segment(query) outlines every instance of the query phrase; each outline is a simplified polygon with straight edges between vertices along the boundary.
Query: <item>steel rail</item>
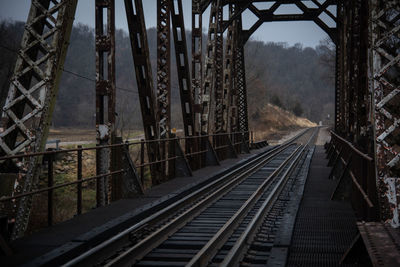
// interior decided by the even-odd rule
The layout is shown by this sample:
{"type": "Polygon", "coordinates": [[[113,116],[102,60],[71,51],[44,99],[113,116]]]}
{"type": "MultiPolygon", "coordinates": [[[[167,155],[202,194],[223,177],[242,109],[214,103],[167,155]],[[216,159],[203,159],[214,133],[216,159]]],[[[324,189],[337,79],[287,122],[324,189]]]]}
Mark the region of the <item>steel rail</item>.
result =
{"type": "Polygon", "coordinates": [[[120,254],[105,265],[106,266],[127,266],[129,264],[135,263],[167,239],[170,235],[174,233],[206,209],[210,205],[222,197],[237,185],[257,171],[269,161],[274,158],[288,147],[282,149],[256,163],[256,165],[248,167],[245,172],[239,175],[222,186],[175,218],[132,247],[120,254]]]}
{"type": "Polygon", "coordinates": [[[272,192],[269,196],[264,202],[244,231],[235,243],[226,256],[224,260],[220,265],[222,267],[230,266],[234,266],[238,264],[238,260],[244,253],[244,248],[250,246],[251,240],[254,236],[255,232],[260,226],[268,211],[269,211],[283,189],[296,165],[297,165],[301,157],[306,150],[310,143],[315,137],[317,131],[316,129],[308,141],[301,149],[294,160],[291,163],[289,167],[285,172],[281,180],[275,186],[272,192]]]}
{"type": "Polygon", "coordinates": [[[273,179],[279,175],[291,159],[296,155],[300,148],[299,146],[288,156],[280,165],[274,172],[269,175],[266,179],[257,189],[251,196],[241,207],[221,228],[209,241],[192,259],[186,266],[204,266],[208,264],[209,260],[214,257],[219,247],[220,247],[224,244],[235,229],[243,219],[246,215],[249,210],[254,207],[255,204],[261,197],[268,185],[270,185],[273,179]]]}
{"type": "Polygon", "coordinates": [[[253,164],[255,164],[263,158],[277,151],[281,151],[305,134],[309,130],[306,129],[283,144],[271,150],[262,153],[256,158],[234,170],[233,170],[187,196],[150,216],[138,223],[130,227],[109,239],[101,243],[72,260],[66,263],[64,266],[82,265],[93,258],[104,257],[110,247],[118,247],[118,244],[124,244],[129,241],[129,237],[132,233],[137,232],[144,228],[155,224],[171,216],[171,214],[180,210],[185,206],[199,198],[203,195],[217,188],[226,181],[226,180],[235,175],[240,175],[240,173],[253,164]]]}
{"type": "Polygon", "coordinates": [[[98,259],[99,257],[104,258],[107,253],[110,249],[110,247],[117,247],[128,242],[132,233],[138,232],[144,228],[150,227],[171,216],[171,214],[180,210],[187,205],[200,198],[206,194],[217,188],[232,176],[239,175],[249,167],[267,156],[279,151],[280,152],[305,134],[310,129],[306,129],[283,144],[260,154],[259,156],[244,164],[238,168],[231,171],[199,189],[193,192],[176,202],[164,208],[143,220],[128,228],[111,238],[106,240],[68,262],[63,266],[68,266],[83,265],[94,258],[98,259]]]}

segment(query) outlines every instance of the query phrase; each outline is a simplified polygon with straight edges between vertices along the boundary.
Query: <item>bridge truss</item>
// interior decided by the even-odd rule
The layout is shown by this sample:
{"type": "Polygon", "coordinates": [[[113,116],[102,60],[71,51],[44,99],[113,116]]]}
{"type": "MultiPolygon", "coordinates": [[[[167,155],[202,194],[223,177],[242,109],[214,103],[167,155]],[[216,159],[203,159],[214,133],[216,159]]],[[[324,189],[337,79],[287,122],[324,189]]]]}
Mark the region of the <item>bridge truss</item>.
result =
{"type": "MultiPolygon", "coordinates": [[[[125,5],[144,130],[147,141],[171,137],[171,45],[173,37],[178,72],[179,88],[185,135],[190,137],[215,133],[248,132],[247,97],[244,50],[247,40],[264,22],[283,21],[312,21],[328,34],[336,46],[335,131],[375,159],[376,165],[375,175],[380,203],[380,214],[382,219],[391,221],[395,227],[399,224],[400,165],[399,124],[400,102],[400,13],[399,0],[306,0],[192,0],[192,54],[189,62],[183,15],[182,0],[157,0],[157,86],[153,86],[153,81],[142,0],[125,0],[125,5]],[[210,13],[208,34],[205,49],[202,44],[203,14],[208,8],[210,13]],[[257,17],[257,21],[247,29],[243,29],[242,16],[249,11],[257,17]],[[283,14],[277,11],[288,5],[294,6],[301,11],[294,14],[283,14]],[[326,17],[333,21],[333,26],[325,21],[326,17]]],[[[4,130],[0,135],[0,157],[22,153],[44,151],[60,79],[76,8],[76,0],[33,0],[2,117],[4,130]]],[[[114,27],[115,13],[114,0],[96,0],[96,117],[97,141],[99,145],[112,144],[115,140],[115,46],[114,27]]],[[[40,157],[27,161],[1,161],[1,173],[19,173],[13,194],[27,192],[36,187],[40,169],[40,157]]],[[[26,196],[14,205],[15,217],[14,238],[22,235],[27,225],[32,197],[26,196]]],[[[113,169],[111,149],[99,149],[97,157],[97,174],[107,173],[113,169]]],[[[148,159],[154,161],[166,159],[169,149],[156,142],[148,143],[148,159]]],[[[106,204],[110,199],[111,183],[104,178],[98,183],[98,203],[106,204]]],[[[153,180],[160,181],[167,176],[165,165],[151,168],[153,180]]],[[[187,151],[197,151],[203,146],[195,142],[186,146],[187,151]]]]}

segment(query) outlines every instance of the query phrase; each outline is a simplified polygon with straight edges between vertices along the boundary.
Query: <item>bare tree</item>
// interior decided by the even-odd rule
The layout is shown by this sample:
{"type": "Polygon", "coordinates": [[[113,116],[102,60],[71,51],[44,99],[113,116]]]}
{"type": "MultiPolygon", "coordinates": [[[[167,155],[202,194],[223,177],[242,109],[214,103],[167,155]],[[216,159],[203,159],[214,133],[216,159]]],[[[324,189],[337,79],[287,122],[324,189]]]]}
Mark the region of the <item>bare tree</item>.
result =
{"type": "Polygon", "coordinates": [[[326,70],[323,77],[324,78],[329,82],[335,82],[336,52],[336,47],[332,40],[328,37],[322,40],[321,40],[319,45],[318,45],[316,49],[319,55],[319,59],[321,64],[325,69],[326,70]]]}

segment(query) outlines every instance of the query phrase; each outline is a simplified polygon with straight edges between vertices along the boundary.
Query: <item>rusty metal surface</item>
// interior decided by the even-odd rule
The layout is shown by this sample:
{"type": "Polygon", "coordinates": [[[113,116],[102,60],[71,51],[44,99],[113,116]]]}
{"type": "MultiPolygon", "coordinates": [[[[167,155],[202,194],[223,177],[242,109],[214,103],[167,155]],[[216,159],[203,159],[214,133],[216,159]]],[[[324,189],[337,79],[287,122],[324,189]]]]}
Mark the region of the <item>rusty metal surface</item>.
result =
{"type": "MultiPolygon", "coordinates": [[[[43,1],[34,0],[32,2],[20,49],[11,82],[5,105],[3,109],[3,118],[5,129],[0,135],[0,156],[13,155],[23,151],[36,152],[43,152],[58,91],[58,86],[62,67],[64,62],[76,7],[76,0],[62,1],[43,1]]],[[[15,162],[17,168],[8,162],[2,162],[1,170],[15,171],[19,169],[20,173],[13,193],[27,192],[35,188],[40,170],[38,165],[41,161],[41,157],[28,159],[23,162],[15,162]]],[[[15,224],[12,235],[12,240],[24,234],[29,218],[32,197],[25,197],[20,200],[16,207],[15,224]]]]}
{"type": "MultiPolygon", "coordinates": [[[[95,38],[96,44],[96,120],[97,142],[98,146],[108,145],[114,143],[115,133],[115,109],[116,95],[115,72],[115,0],[96,0],[96,34],[95,38]]],[[[104,148],[96,151],[96,172],[98,175],[107,173],[112,171],[111,153],[112,149],[104,148]]],[[[110,202],[111,198],[111,182],[108,177],[97,179],[97,206],[103,206],[110,202]]]]}
{"type": "MultiPolygon", "coordinates": [[[[157,79],[157,119],[159,138],[161,139],[170,137],[171,121],[171,44],[170,46],[171,41],[170,26],[171,26],[170,17],[171,1],[167,0],[157,0],[157,79]]],[[[159,159],[163,160],[169,157],[169,151],[166,143],[162,141],[159,145],[159,159]]],[[[166,162],[160,163],[160,169],[163,177],[168,177],[168,166],[166,162]]]]}
{"type": "MultiPolygon", "coordinates": [[[[157,110],[157,121],[159,125],[159,137],[162,138],[168,137],[170,130],[170,122],[171,118],[170,105],[171,83],[170,78],[171,74],[170,37],[170,9],[171,5],[169,0],[158,0],[157,3],[157,110]]],[[[162,158],[165,152],[161,152],[160,151],[162,158]]]]}
{"type": "Polygon", "coordinates": [[[201,134],[209,134],[213,132],[213,126],[215,106],[216,105],[215,96],[217,88],[216,68],[217,60],[217,56],[220,51],[218,46],[220,45],[219,26],[220,25],[219,20],[221,19],[220,15],[222,11],[220,0],[213,1],[211,6],[209,23],[208,36],[206,51],[204,73],[204,78],[203,85],[201,89],[201,106],[202,110],[201,115],[201,134]]]}
{"type": "MultiPolygon", "coordinates": [[[[248,120],[247,99],[247,95],[246,78],[245,71],[244,46],[244,42],[242,34],[242,20],[240,19],[238,23],[238,33],[239,37],[237,41],[238,41],[236,48],[236,56],[235,60],[236,70],[236,87],[238,98],[237,102],[238,112],[238,131],[248,132],[248,120]]],[[[248,140],[248,133],[245,137],[246,140],[248,140]]]]}
{"type": "Polygon", "coordinates": [[[202,42],[203,38],[202,33],[202,18],[203,12],[200,5],[202,0],[192,0],[192,85],[191,83],[193,96],[195,119],[195,127],[194,131],[200,134],[201,130],[201,100],[203,81],[203,46],[202,42]]]}
{"type": "Polygon", "coordinates": [[[372,42],[369,57],[370,69],[369,74],[373,103],[372,115],[374,119],[374,132],[376,171],[377,175],[377,184],[380,191],[381,211],[382,219],[386,220],[396,227],[400,226],[399,218],[400,190],[400,143],[398,139],[400,118],[399,119],[400,101],[399,89],[400,83],[399,77],[400,69],[400,41],[399,37],[400,29],[400,3],[397,1],[385,1],[371,0],[370,15],[371,38],[372,42]]]}
{"type": "Polygon", "coordinates": [[[369,222],[365,223],[361,222],[357,222],[357,226],[364,243],[369,255],[373,266],[386,266],[391,267],[400,266],[400,233],[398,229],[392,229],[390,225],[379,222],[369,222]]]}
{"type": "MultiPolygon", "coordinates": [[[[224,73],[223,84],[224,90],[223,94],[224,100],[223,106],[224,104],[223,121],[224,121],[223,130],[227,132],[235,132],[237,129],[237,97],[236,90],[234,82],[235,72],[235,66],[234,62],[238,35],[237,28],[238,21],[234,20],[230,26],[228,27],[225,47],[224,68],[224,73]]],[[[232,3],[229,7],[229,16],[230,18],[234,15],[236,6],[232,3]]]]}
{"type": "Polygon", "coordinates": [[[213,71],[215,76],[213,77],[215,86],[214,89],[215,107],[210,109],[210,113],[211,112],[215,113],[213,129],[213,133],[219,133],[223,132],[227,121],[224,121],[224,114],[225,110],[224,99],[224,54],[223,43],[224,45],[223,36],[223,8],[222,4],[217,2],[215,19],[216,26],[215,30],[216,30],[214,38],[215,42],[214,46],[215,48],[214,67],[213,71]],[[215,112],[212,111],[215,110],[215,112]]]}
{"type": "Polygon", "coordinates": [[[344,47],[343,41],[344,37],[343,32],[343,12],[344,12],[342,3],[341,2],[337,4],[336,12],[337,10],[337,39],[335,59],[335,130],[338,134],[342,129],[342,122],[341,118],[342,114],[342,97],[343,93],[342,90],[343,68],[343,45],[344,47]]]}
{"type": "Polygon", "coordinates": [[[379,208],[376,188],[374,168],[374,159],[356,148],[353,144],[331,131],[331,141],[327,148],[330,166],[332,163],[332,169],[328,178],[338,180],[335,189],[332,193],[332,199],[340,199],[350,201],[358,219],[364,221],[372,221],[379,220],[379,208]]]}

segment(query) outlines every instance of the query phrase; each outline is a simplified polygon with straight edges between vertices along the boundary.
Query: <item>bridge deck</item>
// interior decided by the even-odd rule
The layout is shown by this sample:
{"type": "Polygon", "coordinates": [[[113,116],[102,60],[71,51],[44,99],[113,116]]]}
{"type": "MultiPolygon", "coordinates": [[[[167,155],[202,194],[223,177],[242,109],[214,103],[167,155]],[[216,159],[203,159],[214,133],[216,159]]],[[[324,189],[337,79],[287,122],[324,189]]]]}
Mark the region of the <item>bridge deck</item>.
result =
{"type": "Polygon", "coordinates": [[[219,166],[211,166],[195,171],[192,177],[188,177],[176,178],[152,188],[148,190],[144,196],[116,201],[107,206],[96,209],[67,221],[44,229],[31,235],[18,240],[12,244],[15,254],[6,259],[7,263],[14,265],[29,261],[44,254],[47,257],[52,257],[63,250],[80,249],[86,243],[90,243],[98,238],[102,238],[109,237],[113,234],[117,233],[123,228],[140,220],[141,216],[145,216],[152,213],[156,210],[161,209],[159,204],[164,203],[169,204],[194,189],[200,186],[202,183],[215,176],[225,172],[235,165],[245,161],[266,150],[271,149],[267,147],[255,150],[252,150],[250,154],[239,154],[238,158],[228,159],[221,162],[219,166]],[[143,214],[146,209],[149,212],[143,214]],[[51,252],[51,254],[45,254],[51,252]]]}
{"type": "Polygon", "coordinates": [[[297,216],[293,234],[293,239],[289,251],[288,266],[337,266],[342,257],[358,233],[356,223],[356,219],[352,209],[350,203],[342,201],[332,201],[330,197],[336,185],[337,181],[327,179],[331,168],[327,166],[327,161],[325,151],[322,146],[317,146],[313,157],[304,193],[297,216]]]}
{"type": "MultiPolygon", "coordinates": [[[[327,139],[326,129],[322,129],[317,139],[315,151],[313,155],[307,179],[303,190],[304,180],[297,194],[292,194],[293,197],[279,228],[276,240],[272,246],[267,266],[285,266],[337,266],[342,257],[351,246],[354,239],[358,234],[356,219],[350,204],[343,201],[332,201],[330,198],[337,181],[327,179],[331,168],[327,166],[327,161],[325,151],[322,145],[327,139]]],[[[236,159],[232,159],[221,162],[221,166],[208,167],[195,172],[193,177],[177,178],[148,190],[145,196],[118,201],[106,207],[100,208],[61,224],[46,229],[20,240],[13,244],[17,252],[12,258],[8,258],[6,263],[14,265],[35,259],[41,261],[37,256],[44,255],[44,262],[69,250],[75,254],[81,252],[101,239],[109,238],[126,227],[135,223],[166,206],[199,187],[211,179],[216,175],[225,173],[234,165],[242,163],[268,148],[252,151],[252,154],[242,155],[236,159]]],[[[354,266],[348,264],[342,266],[354,266]]]]}

